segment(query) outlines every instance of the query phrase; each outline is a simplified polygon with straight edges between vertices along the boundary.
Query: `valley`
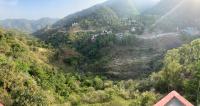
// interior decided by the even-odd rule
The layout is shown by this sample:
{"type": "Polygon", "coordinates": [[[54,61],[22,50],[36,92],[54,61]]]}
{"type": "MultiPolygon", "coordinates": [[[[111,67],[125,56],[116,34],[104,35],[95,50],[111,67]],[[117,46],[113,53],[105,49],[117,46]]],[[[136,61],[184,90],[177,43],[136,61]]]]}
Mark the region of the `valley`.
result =
{"type": "Polygon", "coordinates": [[[141,0],[108,0],[104,2],[71,14],[61,19],[44,18],[37,20],[12,19],[8,20],[0,21],[0,50],[0,102],[6,106],[87,106],[152,106],[163,97],[174,89],[195,105],[199,105],[200,85],[200,28],[199,19],[200,3],[196,0],[161,0],[156,2],[141,0]]]}

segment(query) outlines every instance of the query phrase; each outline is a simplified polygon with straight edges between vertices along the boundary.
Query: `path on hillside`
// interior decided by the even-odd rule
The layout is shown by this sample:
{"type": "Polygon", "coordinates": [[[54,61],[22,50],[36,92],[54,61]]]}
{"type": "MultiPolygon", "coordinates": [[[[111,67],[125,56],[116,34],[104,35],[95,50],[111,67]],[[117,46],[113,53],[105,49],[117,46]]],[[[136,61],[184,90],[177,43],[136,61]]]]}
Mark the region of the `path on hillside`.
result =
{"type": "Polygon", "coordinates": [[[142,35],[138,35],[137,38],[144,39],[154,39],[167,36],[177,36],[181,35],[177,32],[168,32],[170,33],[165,33],[157,34],[147,33],[142,35]]]}

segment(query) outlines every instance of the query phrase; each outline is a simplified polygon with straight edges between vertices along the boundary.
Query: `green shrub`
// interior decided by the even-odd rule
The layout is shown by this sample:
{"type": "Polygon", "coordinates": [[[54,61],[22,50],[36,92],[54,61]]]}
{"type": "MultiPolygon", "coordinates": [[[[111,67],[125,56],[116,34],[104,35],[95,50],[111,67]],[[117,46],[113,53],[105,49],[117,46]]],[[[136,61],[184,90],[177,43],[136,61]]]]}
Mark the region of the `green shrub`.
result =
{"type": "Polygon", "coordinates": [[[96,103],[102,103],[107,102],[111,100],[111,96],[109,94],[105,94],[107,93],[103,91],[92,91],[94,92],[89,92],[83,95],[85,96],[82,97],[82,101],[85,103],[93,104],[96,103]]]}
{"type": "Polygon", "coordinates": [[[101,78],[97,77],[95,77],[94,80],[94,85],[96,89],[103,89],[104,85],[104,83],[101,78]]]}
{"type": "Polygon", "coordinates": [[[138,94],[131,104],[128,106],[151,106],[155,103],[158,98],[158,95],[154,94],[156,93],[150,92],[143,92],[145,93],[138,94]]]}

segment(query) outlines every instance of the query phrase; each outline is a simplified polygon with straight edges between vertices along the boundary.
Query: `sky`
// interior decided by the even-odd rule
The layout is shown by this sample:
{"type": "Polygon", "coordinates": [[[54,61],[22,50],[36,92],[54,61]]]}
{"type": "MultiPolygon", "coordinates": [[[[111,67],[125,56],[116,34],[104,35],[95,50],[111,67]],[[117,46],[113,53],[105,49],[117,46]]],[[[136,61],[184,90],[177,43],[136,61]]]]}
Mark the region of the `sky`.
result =
{"type": "Polygon", "coordinates": [[[92,6],[106,1],[107,0],[0,0],[0,19],[11,19],[15,18],[33,19],[37,19],[45,17],[56,18],[62,18],[68,15],[81,10],[92,6]]]}
{"type": "MultiPolygon", "coordinates": [[[[5,19],[39,19],[44,17],[55,18],[62,18],[68,15],[82,10],[90,7],[97,4],[107,1],[108,0],[0,0],[0,20],[5,19]]],[[[154,2],[158,2],[160,0],[136,0],[138,3],[143,5],[154,2]]]]}

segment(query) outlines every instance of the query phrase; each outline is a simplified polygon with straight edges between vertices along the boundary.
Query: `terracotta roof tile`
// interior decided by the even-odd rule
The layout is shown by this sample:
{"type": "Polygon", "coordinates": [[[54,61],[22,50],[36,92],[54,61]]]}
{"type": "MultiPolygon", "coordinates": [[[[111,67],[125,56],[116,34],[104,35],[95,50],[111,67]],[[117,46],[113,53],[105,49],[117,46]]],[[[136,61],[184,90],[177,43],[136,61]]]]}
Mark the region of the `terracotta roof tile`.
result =
{"type": "Polygon", "coordinates": [[[186,106],[195,106],[193,105],[178,93],[175,91],[173,91],[170,93],[159,101],[160,102],[158,102],[153,106],[164,106],[174,98],[178,99],[180,102],[186,106]]]}

